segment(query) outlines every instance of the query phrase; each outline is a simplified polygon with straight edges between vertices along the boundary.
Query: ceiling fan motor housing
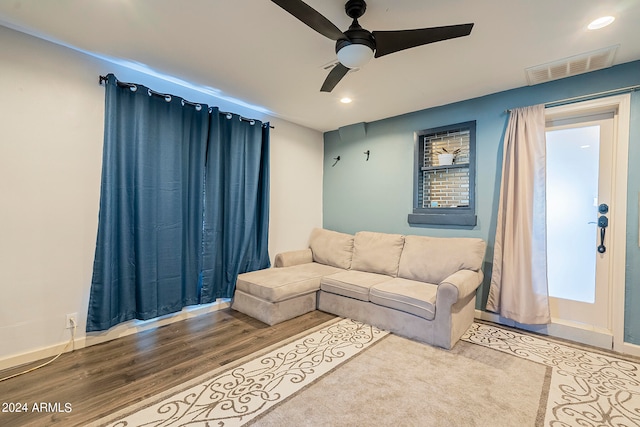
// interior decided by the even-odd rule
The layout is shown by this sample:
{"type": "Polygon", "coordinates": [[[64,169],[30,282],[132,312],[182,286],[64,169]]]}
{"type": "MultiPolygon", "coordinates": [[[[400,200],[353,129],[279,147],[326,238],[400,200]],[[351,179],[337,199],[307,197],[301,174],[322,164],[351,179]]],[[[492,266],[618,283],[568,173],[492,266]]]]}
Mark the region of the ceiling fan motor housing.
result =
{"type": "MultiPolygon", "coordinates": [[[[349,0],[345,5],[345,11],[353,20],[351,26],[343,34],[348,38],[342,38],[337,40],[335,50],[338,53],[347,46],[356,45],[366,46],[370,50],[372,55],[376,48],[375,39],[373,35],[370,31],[366,30],[359,25],[357,19],[363,15],[366,10],[366,2],[363,0],[349,0]]],[[[368,57],[369,55],[365,49],[358,47],[359,53],[354,54],[358,56],[364,55],[368,57]]],[[[340,60],[344,65],[350,68],[358,67],[363,64],[347,64],[348,61],[340,60]]],[[[349,56],[355,55],[350,52],[349,56]]],[[[337,55],[345,57],[344,52],[343,55],[337,55]]],[[[363,58],[361,62],[366,60],[363,58]]]]}
{"type": "Polygon", "coordinates": [[[369,47],[372,51],[375,50],[375,40],[371,32],[364,29],[358,25],[357,21],[355,21],[348,30],[343,33],[349,38],[347,39],[339,39],[336,43],[336,53],[346,46],[353,44],[360,44],[369,47]],[[354,29],[354,25],[356,26],[354,29]]]}

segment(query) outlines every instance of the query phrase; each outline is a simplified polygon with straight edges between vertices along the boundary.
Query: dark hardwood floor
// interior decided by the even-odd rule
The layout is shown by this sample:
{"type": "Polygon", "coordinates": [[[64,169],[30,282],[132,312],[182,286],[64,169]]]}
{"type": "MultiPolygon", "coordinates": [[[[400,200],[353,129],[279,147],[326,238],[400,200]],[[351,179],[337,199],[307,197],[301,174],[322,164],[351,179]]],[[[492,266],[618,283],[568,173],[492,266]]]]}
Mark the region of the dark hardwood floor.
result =
{"type": "MultiPolygon", "coordinates": [[[[196,377],[332,319],[333,315],[316,311],[271,327],[250,317],[230,309],[215,312],[64,354],[50,365],[0,383],[0,426],[11,427],[60,425],[65,426],[83,426],[115,411],[196,377]],[[43,402],[46,406],[43,412],[34,411],[34,404],[38,409],[43,402]],[[28,412],[14,412],[18,404],[28,412]]],[[[29,365],[0,371],[0,379],[29,368],[29,365]]],[[[40,362],[31,364],[37,366],[40,362]]]]}

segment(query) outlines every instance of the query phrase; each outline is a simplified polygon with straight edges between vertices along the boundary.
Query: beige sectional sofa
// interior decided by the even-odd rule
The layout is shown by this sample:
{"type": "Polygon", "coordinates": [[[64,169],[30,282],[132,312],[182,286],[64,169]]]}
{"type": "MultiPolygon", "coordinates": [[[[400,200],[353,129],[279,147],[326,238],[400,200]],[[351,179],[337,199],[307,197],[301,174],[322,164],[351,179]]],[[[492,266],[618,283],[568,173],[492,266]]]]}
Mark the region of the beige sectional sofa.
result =
{"type": "Polygon", "coordinates": [[[483,280],[482,266],[486,247],[484,240],[475,238],[442,238],[381,233],[362,231],[353,235],[322,229],[313,229],[307,249],[282,253],[276,256],[274,268],[241,274],[238,278],[232,308],[272,325],[317,309],[344,317],[355,319],[401,335],[450,350],[474,320],[476,290],[483,280]]]}

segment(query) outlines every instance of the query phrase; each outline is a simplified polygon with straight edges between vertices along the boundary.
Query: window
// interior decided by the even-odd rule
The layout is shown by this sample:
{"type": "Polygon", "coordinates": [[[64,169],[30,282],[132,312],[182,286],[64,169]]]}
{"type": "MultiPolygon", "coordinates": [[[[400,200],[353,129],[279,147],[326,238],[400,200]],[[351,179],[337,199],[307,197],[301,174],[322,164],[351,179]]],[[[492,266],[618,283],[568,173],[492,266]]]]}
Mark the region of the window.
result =
{"type": "Polygon", "coordinates": [[[415,150],[414,199],[413,213],[408,215],[408,223],[413,224],[453,225],[474,226],[477,222],[475,211],[475,121],[473,121],[416,132],[415,150]]]}

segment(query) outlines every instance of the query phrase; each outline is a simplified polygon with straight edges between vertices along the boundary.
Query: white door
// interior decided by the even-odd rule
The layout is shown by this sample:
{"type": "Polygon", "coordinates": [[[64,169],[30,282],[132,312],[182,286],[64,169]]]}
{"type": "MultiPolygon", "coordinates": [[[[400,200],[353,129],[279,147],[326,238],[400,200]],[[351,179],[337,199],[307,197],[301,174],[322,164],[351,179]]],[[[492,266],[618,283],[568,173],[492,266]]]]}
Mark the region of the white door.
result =
{"type": "MultiPolygon", "coordinates": [[[[574,128],[585,133],[580,138],[597,133],[597,167],[593,167],[593,157],[585,154],[591,143],[565,143],[570,147],[552,146],[547,155],[548,186],[547,223],[548,276],[551,296],[550,301],[552,323],[545,325],[516,325],[528,330],[640,356],[640,347],[624,343],[627,186],[630,110],[630,94],[622,94],[545,109],[550,144],[556,137],[552,132],[574,128]],[[597,251],[600,244],[600,230],[595,223],[601,215],[596,210],[601,203],[608,204],[608,225],[603,243],[606,249],[603,254],[597,251]],[[578,289],[582,294],[569,296],[564,291],[578,289]],[[575,186],[592,190],[577,190],[575,186]],[[586,196],[577,196],[584,191],[586,196]]],[[[480,317],[496,321],[492,316],[480,317]]]]}
{"type": "Polygon", "coordinates": [[[611,291],[610,282],[611,252],[608,239],[616,225],[610,218],[615,206],[612,202],[612,168],[614,141],[614,113],[610,112],[554,120],[547,123],[547,234],[548,278],[552,323],[561,323],[588,330],[598,331],[612,342],[611,291]]]}

